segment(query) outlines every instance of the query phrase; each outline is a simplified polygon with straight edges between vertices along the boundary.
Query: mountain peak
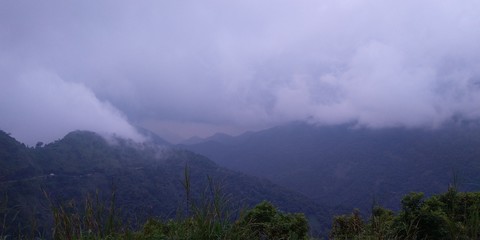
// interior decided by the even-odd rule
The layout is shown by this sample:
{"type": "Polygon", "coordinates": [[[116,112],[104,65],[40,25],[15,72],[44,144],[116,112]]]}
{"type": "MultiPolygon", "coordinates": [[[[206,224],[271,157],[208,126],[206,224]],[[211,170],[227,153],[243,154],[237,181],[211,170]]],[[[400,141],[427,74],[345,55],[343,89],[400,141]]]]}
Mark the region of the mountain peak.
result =
{"type": "Polygon", "coordinates": [[[107,144],[107,143],[106,139],[97,133],[96,132],[81,130],[78,130],[70,132],[61,139],[55,142],[57,142],[66,143],[72,145],[84,146],[85,145],[103,145],[107,144]]]}
{"type": "Polygon", "coordinates": [[[223,133],[215,133],[215,134],[205,139],[208,141],[219,141],[221,142],[232,139],[233,137],[230,135],[223,133]]]}

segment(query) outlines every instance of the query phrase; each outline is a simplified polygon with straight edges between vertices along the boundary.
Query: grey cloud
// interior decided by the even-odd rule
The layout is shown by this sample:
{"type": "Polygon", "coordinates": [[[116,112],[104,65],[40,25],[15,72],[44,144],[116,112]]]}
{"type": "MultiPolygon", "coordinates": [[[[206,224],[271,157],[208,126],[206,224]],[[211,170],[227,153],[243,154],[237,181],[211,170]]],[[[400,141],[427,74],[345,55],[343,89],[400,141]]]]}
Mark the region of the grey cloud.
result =
{"type": "MultiPolygon", "coordinates": [[[[66,82],[80,84],[93,93],[100,103],[108,102],[125,114],[133,123],[149,127],[158,132],[185,138],[189,133],[202,135],[219,130],[233,132],[270,126],[288,121],[309,118],[321,124],[332,124],[355,121],[364,126],[375,127],[402,126],[439,126],[454,115],[473,120],[480,118],[480,50],[477,46],[480,41],[480,3],[472,0],[460,1],[400,1],[396,2],[375,0],[313,1],[221,1],[209,0],[200,2],[188,1],[86,1],[71,3],[60,1],[46,1],[30,3],[19,1],[3,1],[0,5],[0,48],[4,54],[0,58],[1,77],[4,79],[37,69],[46,69],[66,82]]],[[[26,97],[13,92],[12,98],[26,97]]]]}

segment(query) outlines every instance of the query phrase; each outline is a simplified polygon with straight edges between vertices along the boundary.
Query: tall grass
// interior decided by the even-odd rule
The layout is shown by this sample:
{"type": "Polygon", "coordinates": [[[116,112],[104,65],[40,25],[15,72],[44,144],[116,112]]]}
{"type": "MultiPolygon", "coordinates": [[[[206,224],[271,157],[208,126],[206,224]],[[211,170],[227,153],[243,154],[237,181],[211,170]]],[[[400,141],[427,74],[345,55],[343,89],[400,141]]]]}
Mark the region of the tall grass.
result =
{"type": "Polygon", "coordinates": [[[143,229],[135,234],[135,239],[251,239],[307,239],[308,224],[306,219],[303,214],[285,214],[279,211],[271,204],[265,201],[259,204],[254,208],[250,210],[240,210],[239,216],[235,217],[236,213],[230,211],[230,197],[224,193],[222,184],[216,182],[211,178],[207,176],[207,185],[204,190],[196,200],[192,194],[192,192],[188,166],[186,166],[183,185],[185,189],[186,195],[187,210],[188,215],[180,217],[174,220],[163,221],[158,219],[151,219],[144,225],[143,229]]]}
{"type": "Polygon", "coordinates": [[[52,230],[52,235],[53,239],[103,239],[112,237],[124,233],[127,228],[123,227],[121,219],[116,208],[116,192],[113,188],[108,205],[105,201],[100,199],[98,189],[93,196],[91,194],[87,194],[82,205],[77,204],[76,200],[71,200],[66,203],[59,203],[53,200],[45,190],[44,193],[49,203],[54,222],[52,230]]]}
{"type": "MultiPolygon", "coordinates": [[[[116,191],[114,187],[108,200],[101,198],[98,189],[94,194],[88,193],[82,201],[71,200],[66,202],[58,201],[43,190],[44,195],[47,200],[53,222],[52,231],[47,235],[42,235],[48,239],[62,240],[119,239],[129,240],[134,239],[142,240],[165,239],[290,239],[304,239],[308,230],[308,225],[305,218],[302,214],[284,214],[276,210],[274,206],[267,202],[263,202],[253,209],[249,210],[244,209],[232,211],[232,206],[229,195],[225,194],[223,189],[224,185],[207,176],[207,183],[204,189],[195,195],[193,193],[189,167],[185,165],[183,183],[186,200],[186,205],[179,209],[176,219],[163,220],[158,218],[150,218],[140,229],[132,230],[122,217],[116,204],[116,191]],[[263,220],[257,216],[263,215],[265,207],[270,214],[267,220],[263,220]]],[[[15,213],[13,217],[7,204],[8,200],[6,195],[0,206],[1,222],[0,240],[12,239],[7,235],[9,221],[16,218],[15,213]]],[[[14,238],[19,239],[43,239],[41,234],[34,231],[29,235],[23,235],[19,229],[19,234],[14,238]]],[[[34,229],[37,224],[35,218],[31,224],[34,229]]]]}
{"type": "Polygon", "coordinates": [[[53,220],[53,226],[51,235],[53,239],[157,239],[253,239],[254,235],[242,221],[234,221],[234,215],[229,209],[230,203],[228,195],[223,193],[222,185],[214,181],[211,177],[207,176],[207,184],[205,188],[197,198],[192,197],[192,186],[189,167],[185,165],[183,183],[186,199],[186,205],[180,208],[176,219],[164,220],[157,218],[151,218],[136,232],[131,230],[120,217],[116,204],[116,192],[113,188],[109,201],[102,200],[98,191],[93,194],[87,194],[81,205],[74,200],[66,202],[59,202],[54,199],[45,191],[42,191],[48,201],[53,220]],[[184,215],[181,209],[187,210],[184,215]]]}
{"type": "Polygon", "coordinates": [[[223,192],[223,185],[215,181],[209,176],[207,176],[207,185],[198,198],[194,199],[192,195],[192,186],[189,167],[186,165],[184,171],[184,179],[182,183],[186,195],[186,216],[180,216],[174,221],[162,222],[158,220],[151,220],[148,227],[155,225],[163,230],[163,234],[169,239],[249,239],[251,236],[245,227],[238,224],[234,224],[233,219],[234,213],[229,210],[230,204],[230,197],[223,192]]]}
{"type": "Polygon", "coordinates": [[[17,221],[17,219],[20,213],[21,213],[21,209],[19,205],[11,206],[9,204],[9,198],[7,193],[6,192],[0,201],[0,226],[1,224],[0,233],[0,239],[7,239],[10,237],[9,233],[13,232],[17,232],[20,234],[19,235],[23,236],[22,232],[24,232],[24,228],[19,224],[17,226],[13,226],[17,221]]]}

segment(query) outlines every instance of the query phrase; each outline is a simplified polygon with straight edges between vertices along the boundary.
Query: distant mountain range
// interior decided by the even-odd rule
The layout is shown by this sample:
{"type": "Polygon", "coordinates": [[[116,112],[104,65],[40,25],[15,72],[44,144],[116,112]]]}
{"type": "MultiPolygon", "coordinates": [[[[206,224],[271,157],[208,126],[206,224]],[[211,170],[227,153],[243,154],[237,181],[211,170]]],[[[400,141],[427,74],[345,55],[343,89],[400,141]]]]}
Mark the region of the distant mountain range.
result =
{"type": "Polygon", "coordinates": [[[463,191],[480,191],[480,128],[478,123],[453,123],[438,129],[421,129],[391,128],[375,129],[357,128],[353,125],[327,126],[316,126],[302,122],[295,122],[254,133],[250,132],[236,137],[221,135],[199,140],[194,144],[179,146],[206,156],[222,166],[253,175],[266,178],[275,183],[300,192],[322,204],[333,207],[369,209],[376,202],[389,208],[398,209],[402,196],[411,191],[420,191],[429,194],[444,192],[454,181],[463,191]]]}
{"type": "Polygon", "coordinates": [[[220,133],[205,139],[194,139],[183,145],[172,145],[152,133],[144,132],[152,141],[141,144],[114,137],[106,139],[93,132],[77,131],[69,133],[62,139],[46,145],[39,144],[35,147],[28,147],[0,130],[0,217],[7,215],[6,222],[12,232],[30,226],[32,218],[41,223],[40,229],[47,229],[52,222],[44,190],[54,201],[63,202],[73,199],[80,203],[88,193],[93,194],[98,190],[102,200],[108,200],[113,188],[116,189],[117,203],[125,219],[135,219],[136,223],[142,224],[147,217],[156,216],[171,218],[184,211],[186,197],[182,183],[187,165],[192,183],[192,194],[196,200],[206,193],[210,178],[220,184],[233,209],[239,210],[242,206],[252,206],[263,200],[270,201],[283,210],[291,212],[303,212],[307,215],[314,230],[324,236],[334,214],[343,213],[354,208],[368,210],[374,202],[389,208],[398,209],[401,198],[408,192],[419,191],[429,194],[444,192],[450,184],[457,184],[461,191],[480,191],[480,126],[474,123],[453,124],[434,130],[395,128],[373,129],[356,128],[352,125],[319,127],[302,122],[296,122],[257,132],[249,132],[235,137],[220,133]]]}
{"type": "Polygon", "coordinates": [[[41,225],[39,229],[46,232],[52,221],[48,204],[44,191],[56,202],[65,202],[75,199],[80,206],[87,193],[94,194],[98,191],[102,200],[108,201],[112,189],[116,189],[116,202],[124,218],[142,225],[147,217],[156,216],[164,218],[172,218],[181,214],[186,201],[185,190],[182,182],[185,178],[185,171],[187,167],[191,181],[192,199],[200,199],[208,193],[209,178],[222,187],[224,195],[229,199],[230,207],[236,211],[243,207],[250,207],[264,200],[270,201],[284,211],[305,213],[310,220],[313,230],[319,233],[325,230],[331,221],[329,212],[304,196],[259,178],[250,176],[221,167],[205,157],[189,151],[168,147],[166,142],[154,136],[150,136],[155,142],[164,144],[146,143],[141,144],[118,138],[105,139],[93,132],[77,131],[69,133],[62,139],[43,146],[39,143],[35,148],[26,146],[0,130],[0,207],[0,216],[6,216],[6,225],[10,227],[8,232],[30,227],[32,218],[41,225]]]}

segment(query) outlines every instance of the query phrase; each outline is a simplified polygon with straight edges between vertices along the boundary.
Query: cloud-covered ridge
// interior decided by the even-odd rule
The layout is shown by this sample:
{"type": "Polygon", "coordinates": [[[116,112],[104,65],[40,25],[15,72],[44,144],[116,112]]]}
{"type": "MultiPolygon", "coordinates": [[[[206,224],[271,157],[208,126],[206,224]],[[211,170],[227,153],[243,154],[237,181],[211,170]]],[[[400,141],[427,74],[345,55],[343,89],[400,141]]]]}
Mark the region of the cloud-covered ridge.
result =
{"type": "Polygon", "coordinates": [[[475,0],[435,0],[413,1],[351,0],[251,1],[228,1],[208,0],[199,2],[189,1],[84,1],[71,3],[53,0],[23,4],[18,1],[0,1],[0,74],[2,79],[24,74],[39,67],[60,75],[68,83],[77,83],[86,87],[100,99],[111,103],[136,123],[161,133],[177,134],[181,137],[225,129],[230,132],[266,127],[288,121],[309,118],[321,124],[354,122],[371,127],[405,126],[436,127],[452,118],[480,119],[480,2],[475,0]]]}

